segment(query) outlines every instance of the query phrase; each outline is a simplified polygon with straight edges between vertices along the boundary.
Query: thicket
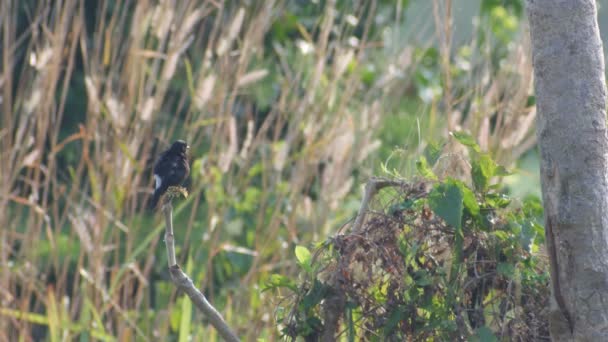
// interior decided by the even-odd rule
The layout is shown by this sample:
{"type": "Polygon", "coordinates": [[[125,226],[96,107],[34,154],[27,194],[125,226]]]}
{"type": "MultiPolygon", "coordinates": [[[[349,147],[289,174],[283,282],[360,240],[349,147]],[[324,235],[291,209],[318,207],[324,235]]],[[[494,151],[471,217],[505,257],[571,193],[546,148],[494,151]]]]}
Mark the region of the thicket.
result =
{"type": "MultiPolygon", "coordinates": [[[[284,335],[293,339],[301,335],[307,340],[334,340],[335,335],[350,341],[360,340],[383,341],[424,341],[433,340],[448,341],[548,340],[547,308],[549,304],[548,275],[546,258],[538,253],[544,242],[542,208],[538,200],[531,198],[518,204],[500,190],[503,186],[490,180],[508,175],[504,168],[498,165],[467,135],[455,134],[455,140],[470,147],[472,177],[470,185],[454,178],[438,179],[423,156],[418,163],[421,177],[416,181],[373,179],[368,182],[362,206],[356,219],[334,236],[315,245],[312,251],[304,246],[297,246],[294,252],[301,270],[298,280],[275,274],[266,285],[266,289],[283,293],[284,300],[278,308],[277,315],[284,335]],[[366,204],[373,197],[378,198],[375,210],[366,204]]],[[[433,165],[437,159],[438,154],[426,153],[433,165]]]]}

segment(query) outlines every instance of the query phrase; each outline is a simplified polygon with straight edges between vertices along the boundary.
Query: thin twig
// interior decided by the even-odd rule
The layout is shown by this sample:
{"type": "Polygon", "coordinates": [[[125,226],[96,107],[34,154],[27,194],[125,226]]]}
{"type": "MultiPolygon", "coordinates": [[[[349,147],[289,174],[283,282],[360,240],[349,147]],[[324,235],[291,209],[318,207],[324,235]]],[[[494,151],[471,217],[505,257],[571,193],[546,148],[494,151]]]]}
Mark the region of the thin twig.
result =
{"type": "Polygon", "coordinates": [[[219,312],[208,302],[206,298],[194,285],[192,280],[181,269],[176,261],[172,217],[172,205],[170,199],[163,207],[166,225],[165,236],[165,244],[166,244],[170,275],[173,283],[181,290],[186,293],[198,309],[206,315],[212,325],[217,329],[219,333],[226,341],[233,342],[241,341],[226,323],[219,312]]]}
{"type": "Polygon", "coordinates": [[[360,207],[354,223],[351,229],[354,232],[358,232],[361,230],[369,205],[369,203],[377,191],[385,187],[392,186],[399,186],[403,185],[403,183],[386,179],[376,178],[371,178],[366,185],[365,189],[365,193],[360,207]]]}

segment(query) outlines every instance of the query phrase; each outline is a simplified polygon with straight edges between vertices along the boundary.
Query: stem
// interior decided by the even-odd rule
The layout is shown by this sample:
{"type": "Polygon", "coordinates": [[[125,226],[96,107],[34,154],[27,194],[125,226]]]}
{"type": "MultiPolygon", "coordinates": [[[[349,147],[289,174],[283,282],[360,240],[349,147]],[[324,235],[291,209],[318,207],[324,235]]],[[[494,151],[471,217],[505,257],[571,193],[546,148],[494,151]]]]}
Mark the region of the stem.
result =
{"type": "Polygon", "coordinates": [[[165,231],[165,241],[167,252],[168,260],[168,264],[169,268],[177,265],[175,250],[174,240],[174,236],[172,218],[172,207],[171,203],[167,203],[164,207],[165,219],[166,226],[165,231]]]}
{"type": "Polygon", "coordinates": [[[368,210],[369,204],[371,200],[377,192],[379,190],[386,187],[393,186],[399,186],[403,185],[401,182],[378,178],[371,178],[366,184],[364,196],[362,202],[351,230],[356,233],[360,231],[362,228],[366,214],[368,210]]]}
{"type": "Polygon", "coordinates": [[[165,234],[165,242],[167,250],[169,269],[172,281],[176,285],[178,289],[186,293],[198,309],[206,315],[211,325],[215,327],[224,340],[231,342],[236,342],[241,341],[226,323],[220,313],[209,303],[204,295],[194,286],[193,282],[188,275],[184,273],[176,262],[172,216],[172,205],[170,199],[164,206],[163,210],[164,212],[166,225],[165,234]]]}

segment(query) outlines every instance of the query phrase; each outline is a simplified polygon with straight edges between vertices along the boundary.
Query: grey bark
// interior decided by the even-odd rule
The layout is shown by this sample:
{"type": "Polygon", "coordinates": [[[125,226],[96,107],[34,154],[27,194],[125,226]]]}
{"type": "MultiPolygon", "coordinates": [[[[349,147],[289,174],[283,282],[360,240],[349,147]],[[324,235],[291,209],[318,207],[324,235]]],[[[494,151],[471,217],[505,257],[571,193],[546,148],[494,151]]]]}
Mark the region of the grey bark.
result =
{"type": "Polygon", "coordinates": [[[553,341],[608,341],[608,138],[606,128],[606,94],[603,53],[597,21],[595,0],[526,0],[526,7],[530,25],[537,108],[537,135],[541,158],[541,181],[545,213],[545,225],[548,254],[551,260],[552,276],[552,302],[550,310],[550,328],[553,341]]]}
{"type": "Polygon", "coordinates": [[[228,342],[238,342],[240,341],[236,334],[227,324],[221,315],[208,301],[203,293],[197,289],[189,276],[182,271],[176,260],[174,234],[172,216],[173,209],[170,199],[163,205],[166,225],[165,230],[165,239],[170,273],[172,282],[182,291],[186,293],[196,307],[205,314],[211,324],[215,327],[222,338],[228,342]]]}

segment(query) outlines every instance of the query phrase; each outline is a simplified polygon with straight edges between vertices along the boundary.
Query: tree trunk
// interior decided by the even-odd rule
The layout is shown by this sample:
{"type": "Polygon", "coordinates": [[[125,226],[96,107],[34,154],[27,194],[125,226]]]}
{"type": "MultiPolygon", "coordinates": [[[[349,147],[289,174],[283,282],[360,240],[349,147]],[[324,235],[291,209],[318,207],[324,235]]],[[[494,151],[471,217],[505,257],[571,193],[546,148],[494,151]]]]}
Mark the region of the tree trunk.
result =
{"type": "Polygon", "coordinates": [[[526,0],[526,6],[530,24],[537,108],[537,135],[541,158],[541,181],[545,211],[545,222],[547,249],[551,261],[552,301],[549,317],[551,334],[553,341],[608,341],[608,138],[606,128],[606,92],[603,55],[597,20],[595,0],[526,0]]]}

